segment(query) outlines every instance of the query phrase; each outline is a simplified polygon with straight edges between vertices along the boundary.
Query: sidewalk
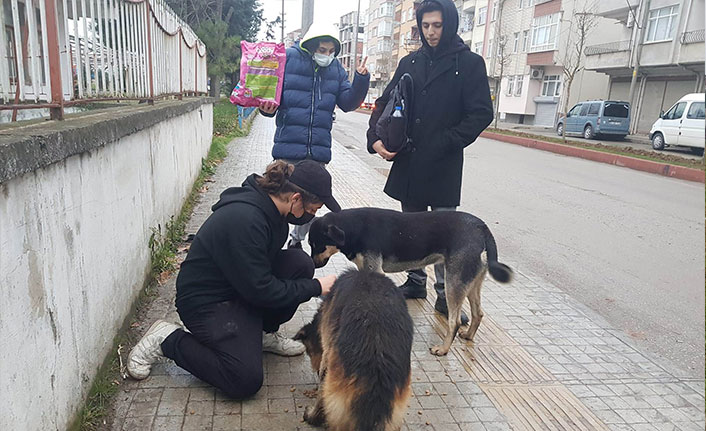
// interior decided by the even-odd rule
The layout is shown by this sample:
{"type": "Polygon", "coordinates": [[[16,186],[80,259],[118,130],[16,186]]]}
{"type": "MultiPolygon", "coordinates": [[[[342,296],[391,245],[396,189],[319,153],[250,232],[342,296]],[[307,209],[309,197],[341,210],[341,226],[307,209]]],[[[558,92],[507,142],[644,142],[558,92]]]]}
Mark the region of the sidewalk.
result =
{"type": "MultiPolygon", "coordinates": [[[[618,139],[605,139],[600,137],[589,140],[575,135],[567,135],[567,139],[592,144],[602,144],[608,146],[619,148],[623,148],[627,147],[652,152],[656,154],[667,154],[684,158],[696,160],[702,157],[690,152],[689,148],[673,147],[668,148],[663,151],[657,151],[652,149],[652,143],[647,134],[632,134],[627,136],[624,140],[618,139]]],[[[527,133],[554,138],[561,138],[557,134],[555,128],[549,127],[505,122],[500,120],[498,123],[498,129],[527,133]]],[[[490,125],[494,128],[494,122],[490,125]]]]}
{"type": "MultiPolygon", "coordinates": [[[[679,371],[636,350],[628,338],[554,286],[529,272],[516,272],[515,282],[504,287],[487,278],[483,290],[484,318],[473,346],[457,337],[448,356],[439,358],[429,354],[429,346],[438,343],[445,332],[445,321],[433,311],[434,293],[430,276],[428,299],[407,301],[416,327],[412,358],[413,393],[403,430],[636,430],[704,430],[704,381],[683,378],[679,371]]],[[[315,401],[308,396],[318,383],[306,355],[289,359],[267,354],[264,358],[265,384],[253,400],[233,401],[180,369],[169,361],[155,366],[152,376],[143,381],[125,380],[118,392],[106,430],[312,430],[302,419],[303,410],[315,401]]],[[[186,232],[195,232],[210,213],[210,207],[224,188],[240,184],[249,173],[262,172],[269,162],[274,121],[260,117],[255,120],[250,136],[233,141],[228,158],[222,163],[195,210],[186,232]]],[[[335,195],[343,207],[373,206],[397,209],[399,204],[381,193],[386,178],[334,141],[334,159],[329,167],[333,177],[335,195]]],[[[174,276],[160,290],[146,321],[140,322],[142,332],[157,318],[178,319],[174,310],[174,276]]],[[[292,321],[282,328],[290,337],[313,316],[317,305],[314,300],[302,305],[292,321]]],[[[336,273],[353,266],[339,253],[317,275],[336,273]]],[[[522,266],[508,258],[503,261],[515,269],[522,266]]],[[[393,274],[394,281],[402,282],[402,274],[393,274]]]]}

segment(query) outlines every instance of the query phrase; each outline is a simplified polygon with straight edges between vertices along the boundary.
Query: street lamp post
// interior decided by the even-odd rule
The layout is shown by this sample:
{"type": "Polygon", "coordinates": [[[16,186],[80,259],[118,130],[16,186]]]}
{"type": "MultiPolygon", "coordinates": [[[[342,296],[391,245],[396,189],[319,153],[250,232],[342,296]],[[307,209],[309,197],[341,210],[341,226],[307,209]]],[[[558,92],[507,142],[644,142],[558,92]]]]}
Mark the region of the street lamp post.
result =
{"type": "Polygon", "coordinates": [[[350,79],[353,80],[357,66],[357,58],[358,52],[357,52],[359,24],[360,20],[359,18],[360,12],[360,0],[358,0],[357,5],[357,9],[355,21],[355,27],[353,33],[353,60],[349,71],[350,75],[350,79]]]}

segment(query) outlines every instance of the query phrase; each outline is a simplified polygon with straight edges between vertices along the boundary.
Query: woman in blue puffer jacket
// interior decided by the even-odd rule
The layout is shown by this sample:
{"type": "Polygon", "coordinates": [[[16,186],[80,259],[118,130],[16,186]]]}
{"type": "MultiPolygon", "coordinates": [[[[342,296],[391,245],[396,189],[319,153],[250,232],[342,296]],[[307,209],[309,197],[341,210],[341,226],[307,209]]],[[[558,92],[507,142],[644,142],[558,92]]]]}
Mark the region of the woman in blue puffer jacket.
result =
{"type": "MultiPolygon", "coordinates": [[[[340,42],[334,35],[335,31],[327,31],[314,23],[301,42],[286,51],[286,63],[281,101],[278,108],[272,103],[264,103],[259,107],[262,114],[269,117],[276,115],[276,130],[272,155],[274,159],[281,159],[293,162],[306,159],[312,159],[324,164],[331,160],[331,132],[333,120],[333,113],[336,105],[345,112],[356,110],[363,101],[368,91],[370,77],[364,59],[358,67],[352,85],[348,79],[347,73],[336,58],[342,48],[340,42]]],[[[288,247],[300,247],[309,229],[310,223],[303,226],[296,226],[292,233],[288,247]]]]}

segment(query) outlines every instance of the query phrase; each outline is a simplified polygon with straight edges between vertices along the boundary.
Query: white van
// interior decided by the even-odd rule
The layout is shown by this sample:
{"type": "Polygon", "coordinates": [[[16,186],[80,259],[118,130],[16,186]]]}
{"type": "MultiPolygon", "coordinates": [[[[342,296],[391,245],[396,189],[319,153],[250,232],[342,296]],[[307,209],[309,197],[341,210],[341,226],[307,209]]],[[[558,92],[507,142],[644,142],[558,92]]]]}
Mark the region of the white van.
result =
{"type": "Polygon", "coordinates": [[[678,146],[689,147],[693,153],[703,155],[706,138],[706,96],[702,93],[693,93],[684,96],[677,102],[653,124],[649,135],[654,150],[662,150],[667,146],[678,146]]]}

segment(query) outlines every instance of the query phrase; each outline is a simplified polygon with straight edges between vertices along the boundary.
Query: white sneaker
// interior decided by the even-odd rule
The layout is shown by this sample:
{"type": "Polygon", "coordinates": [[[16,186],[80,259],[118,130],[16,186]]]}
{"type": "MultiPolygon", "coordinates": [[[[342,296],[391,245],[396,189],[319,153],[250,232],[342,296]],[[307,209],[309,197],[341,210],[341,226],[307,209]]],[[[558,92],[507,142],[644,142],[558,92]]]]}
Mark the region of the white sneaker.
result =
{"type": "Polygon", "coordinates": [[[180,328],[179,326],[162,320],[156,320],[141,339],[130,352],[127,362],[127,368],[128,372],[134,379],[141,380],[147,378],[150,373],[152,364],[158,360],[163,354],[161,344],[171,333],[180,328]]]}
{"type": "Polygon", "coordinates": [[[286,337],[277,332],[273,333],[263,333],[263,351],[273,353],[282,356],[297,356],[303,354],[305,351],[305,346],[300,342],[286,337]]]}

